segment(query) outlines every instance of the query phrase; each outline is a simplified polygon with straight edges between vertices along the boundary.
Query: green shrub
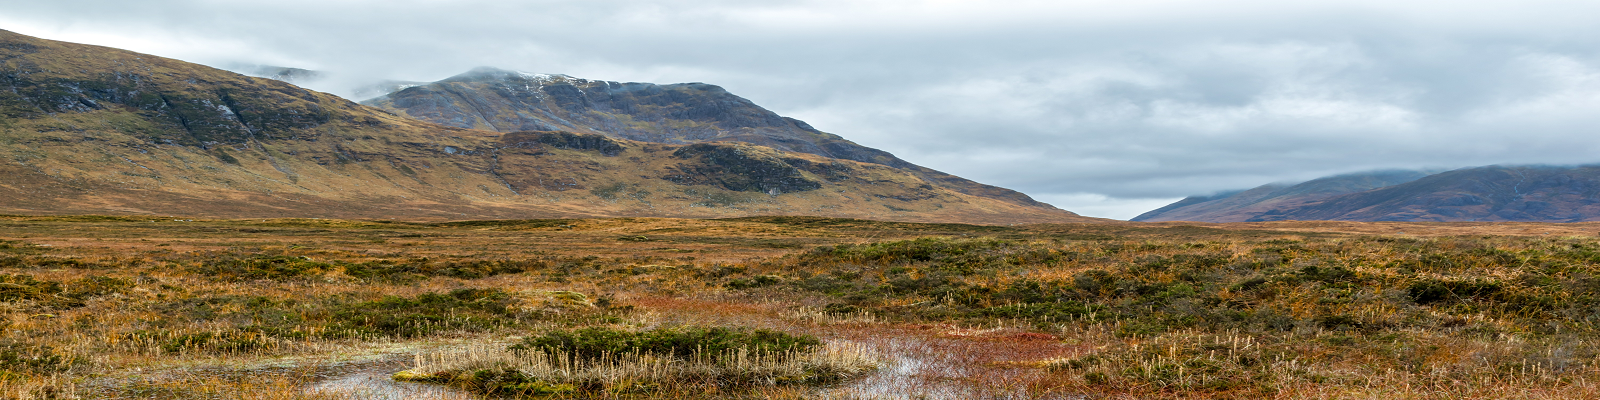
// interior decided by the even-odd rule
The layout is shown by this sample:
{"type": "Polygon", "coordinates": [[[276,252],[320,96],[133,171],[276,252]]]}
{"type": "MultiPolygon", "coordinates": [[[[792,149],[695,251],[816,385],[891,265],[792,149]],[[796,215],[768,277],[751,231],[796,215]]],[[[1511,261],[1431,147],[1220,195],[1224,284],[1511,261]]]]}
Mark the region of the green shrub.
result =
{"type": "Polygon", "coordinates": [[[0,378],[11,374],[48,375],[63,372],[79,362],[78,360],[60,355],[53,347],[42,345],[34,345],[15,341],[11,339],[0,339],[0,378]]]}
{"type": "Polygon", "coordinates": [[[511,348],[515,350],[541,350],[552,353],[560,352],[581,358],[594,359],[607,354],[645,353],[686,359],[694,355],[711,356],[723,354],[728,351],[743,348],[755,352],[774,353],[788,351],[809,351],[822,345],[821,341],[814,337],[761,329],[739,329],[718,327],[706,328],[696,327],[666,328],[635,332],[601,327],[592,327],[569,331],[554,331],[538,336],[527,338],[511,348]]]}
{"type": "Polygon", "coordinates": [[[269,280],[280,281],[303,279],[320,275],[332,269],[332,264],[315,262],[306,257],[284,256],[264,256],[244,259],[209,260],[196,267],[192,268],[192,272],[229,281],[269,280]]]}
{"type": "Polygon", "coordinates": [[[1423,279],[1412,283],[1407,288],[1407,294],[1415,302],[1423,305],[1438,303],[1457,302],[1476,299],[1482,299],[1495,294],[1501,290],[1501,283],[1479,280],[1451,280],[1423,279]]]}
{"type": "Polygon", "coordinates": [[[62,291],[60,283],[51,281],[41,281],[30,275],[18,274],[16,275],[0,275],[0,301],[9,302],[23,300],[42,300],[62,291]]]}
{"type": "Polygon", "coordinates": [[[830,256],[860,262],[870,262],[882,265],[897,263],[937,261],[942,264],[968,262],[972,261],[983,252],[996,250],[1015,245],[1010,241],[995,239],[965,239],[920,238],[911,240],[886,242],[863,245],[853,245],[845,244],[827,248],[820,248],[812,252],[813,256],[830,256]]]}
{"type": "Polygon", "coordinates": [[[549,261],[528,259],[522,260],[501,259],[497,260],[461,260],[433,261],[427,258],[415,258],[404,261],[387,260],[343,265],[345,274],[363,280],[394,283],[409,283],[435,276],[440,276],[467,279],[474,279],[505,274],[512,274],[547,269],[552,265],[549,261]]]}
{"type": "Polygon", "coordinates": [[[761,392],[748,392],[744,390],[766,386],[835,383],[877,369],[877,362],[858,348],[844,348],[825,351],[817,338],[761,329],[684,327],[632,331],[595,327],[554,332],[528,338],[508,348],[474,348],[420,357],[414,368],[394,374],[393,379],[448,384],[487,394],[507,396],[547,396],[589,398],[748,398],[764,397],[761,392]]]}
{"type": "Polygon", "coordinates": [[[430,380],[442,383],[453,383],[475,391],[491,395],[532,396],[548,396],[575,393],[578,389],[576,385],[568,384],[555,384],[543,381],[530,377],[515,369],[482,369],[470,372],[468,376],[454,377],[450,379],[444,379],[434,378],[430,380]]]}
{"type": "Polygon", "coordinates": [[[1053,321],[1060,322],[1083,319],[1108,320],[1119,318],[1119,314],[1111,311],[1101,305],[1088,304],[1072,301],[1011,305],[986,308],[981,311],[983,315],[991,317],[1024,319],[1045,322],[1053,321]]]}
{"type": "Polygon", "coordinates": [[[177,335],[169,334],[141,332],[148,335],[161,338],[160,348],[167,353],[177,353],[195,350],[212,353],[243,353],[270,348],[272,345],[259,336],[240,331],[222,332],[203,332],[177,335]]]}
{"type": "Polygon", "coordinates": [[[744,279],[734,279],[725,285],[731,289],[740,290],[764,287],[773,286],[781,282],[781,277],[774,275],[762,275],[744,279]]]}
{"type": "Polygon", "coordinates": [[[84,306],[89,298],[125,292],[133,286],[133,282],[123,279],[100,276],[90,276],[64,284],[60,282],[35,279],[32,275],[19,274],[15,275],[0,275],[0,302],[30,300],[49,307],[60,308],[72,308],[84,306]]]}
{"type": "Polygon", "coordinates": [[[1357,282],[1360,280],[1359,275],[1354,271],[1342,266],[1326,267],[1310,266],[1306,266],[1298,273],[1306,280],[1326,283],[1357,282]]]}
{"type": "Polygon", "coordinates": [[[457,289],[446,294],[425,293],[412,298],[389,296],[381,300],[335,306],[331,314],[336,328],[328,333],[334,335],[375,334],[405,338],[418,337],[445,330],[482,330],[494,327],[512,325],[518,322],[519,310],[513,309],[514,300],[509,294],[498,289],[457,289]]]}

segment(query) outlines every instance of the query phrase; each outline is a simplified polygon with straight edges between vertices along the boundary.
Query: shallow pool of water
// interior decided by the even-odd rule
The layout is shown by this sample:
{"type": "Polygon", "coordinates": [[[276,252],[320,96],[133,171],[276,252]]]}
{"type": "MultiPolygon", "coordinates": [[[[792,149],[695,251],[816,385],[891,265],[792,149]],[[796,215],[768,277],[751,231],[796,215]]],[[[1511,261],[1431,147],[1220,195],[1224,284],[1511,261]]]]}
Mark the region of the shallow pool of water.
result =
{"type": "Polygon", "coordinates": [[[868,347],[884,361],[883,368],[837,387],[821,389],[818,398],[845,400],[865,399],[900,400],[953,400],[976,399],[1011,400],[1074,400],[1088,398],[1082,395],[1031,393],[1021,379],[1009,380],[1029,371],[1021,369],[993,369],[975,368],[969,354],[950,351],[935,339],[914,336],[857,342],[868,347]],[[986,375],[986,379],[975,379],[980,374],[986,375]]]}
{"type": "Polygon", "coordinates": [[[396,381],[391,378],[393,373],[410,368],[412,359],[408,354],[383,358],[376,361],[352,364],[334,368],[322,378],[305,388],[305,393],[314,394],[336,395],[341,398],[367,400],[396,400],[417,399],[421,400],[450,399],[480,399],[484,398],[472,393],[441,385],[396,381]]]}

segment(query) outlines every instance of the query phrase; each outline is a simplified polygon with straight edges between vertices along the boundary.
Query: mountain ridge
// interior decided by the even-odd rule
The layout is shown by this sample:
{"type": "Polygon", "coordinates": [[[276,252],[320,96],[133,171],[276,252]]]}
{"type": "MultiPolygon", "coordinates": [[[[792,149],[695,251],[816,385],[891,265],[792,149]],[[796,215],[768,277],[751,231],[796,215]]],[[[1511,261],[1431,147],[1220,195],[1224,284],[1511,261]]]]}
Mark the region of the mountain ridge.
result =
{"type": "Polygon", "coordinates": [[[534,74],[480,66],[468,72],[426,84],[412,86],[361,102],[409,117],[455,127],[505,132],[523,130],[562,130],[601,134],[616,138],[668,144],[684,144],[717,141],[740,142],[839,159],[878,164],[905,170],[933,183],[970,195],[996,198],[1026,206],[1050,207],[1020,192],[975,182],[911,163],[882,150],[862,146],[837,135],[820,131],[803,121],[779,115],[718,86],[702,83],[663,84],[590,80],[558,74],[534,74]]]}
{"type": "Polygon", "coordinates": [[[1192,197],[1139,216],[1134,221],[1252,222],[1298,220],[1471,222],[1478,221],[1576,222],[1600,220],[1600,166],[1492,165],[1439,172],[1395,170],[1333,176],[1269,190],[1272,194],[1262,198],[1278,198],[1276,202],[1248,202],[1240,197],[1243,192],[1221,197],[1192,197]],[[1293,192],[1297,188],[1315,187],[1319,190],[1293,192]]]}
{"type": "Polygon", "coordinates": [[[1335,197],[1314,208],[1287,210],[1262,220],[1317,219],[1390,221],[1506,221],[1579,222],[1600,220],[1600,166],[1491,165],[1482,167],[1464,168],[1431,175],[1408,183],[1335,197]]]}
{"type": "Polygon", "coordinates": [[[119,49],[46,40],[0,30],[0,174],[0,213],[119,213],[231,217],[300,216],[306,217],[435,219],[652,216],[705,218],[759,215],[816,215],[890,220],[1001,223],[1094,221],[1068,212],[961,193],[934,184],[911,173],[884,166],[727,142],[675,145],[640,142],[577,132],[543,131],[489,132],[424,122],[286,83],[119,49]]]}
{"type": "Polygon", "coordinates": [[[1130,221],[1159,222],[1185,220],[1203,222],[1245,222],[1280,209],[1298,207],[1334,196],[1408,182],[1427,175],[1426,171],[1400,170],[1379,170],[1328,176],[1294,184],[1271,183],[1250,189],[1188,198],[1164,207],[1141,214],[1130,221]]]}

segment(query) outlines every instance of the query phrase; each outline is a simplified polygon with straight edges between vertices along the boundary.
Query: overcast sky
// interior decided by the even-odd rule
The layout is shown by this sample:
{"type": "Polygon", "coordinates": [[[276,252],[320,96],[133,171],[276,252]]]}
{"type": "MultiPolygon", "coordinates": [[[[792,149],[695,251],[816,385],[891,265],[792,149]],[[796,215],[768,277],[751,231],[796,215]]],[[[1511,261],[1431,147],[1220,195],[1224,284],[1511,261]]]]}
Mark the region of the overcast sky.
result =
{"type": "Polygon", "coordinates": [[[333,78],[308,86],[346,96],[353,83],[382,79],[433,81],[482,66],[618,81],[713,83],[786,116],[928,167],[1015,190],[1080,214],[1125,219],[1189,195],[1380,168],[1443,168],[1512,163],[1600,163],[1600,1],[1409,1],[1405,0],[1255,1],[679,0],[675,1],[211,0],[0,0],[0,28],[44,38],[110,46],[213,65],[260,63],[329,71],[333,78]]]}

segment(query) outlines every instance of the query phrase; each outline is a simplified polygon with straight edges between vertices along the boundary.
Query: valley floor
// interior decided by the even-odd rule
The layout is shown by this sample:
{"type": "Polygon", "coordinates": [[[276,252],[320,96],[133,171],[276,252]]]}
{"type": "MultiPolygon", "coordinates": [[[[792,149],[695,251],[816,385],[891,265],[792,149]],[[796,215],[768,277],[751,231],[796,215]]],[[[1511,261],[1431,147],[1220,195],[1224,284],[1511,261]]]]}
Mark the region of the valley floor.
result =
{"type": "Polygon", "coordinates": [[[441,222],[293,219],[207,220],[175,217],[5,216],[0,225],[0,398],[659,398],[934,398],[1076,399],[1081,398],[1557,399],[1600,398],[1600,224],[1274,222],[1233,224],[1121,223],[992,226],[900,223],[804,217],[760,217],[711,220],[640,218],[441,222]],[[812,338],[869,369],[840,372],[834,380],[807,368],[802,375],[744,375],[664,381],[547,381],[478,366],[406,382],[388,378],[425,360],[466,357],[571,335],[675,335],[721,331],[770,338],[812,338]]]}

